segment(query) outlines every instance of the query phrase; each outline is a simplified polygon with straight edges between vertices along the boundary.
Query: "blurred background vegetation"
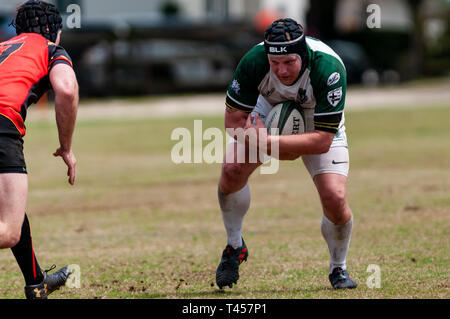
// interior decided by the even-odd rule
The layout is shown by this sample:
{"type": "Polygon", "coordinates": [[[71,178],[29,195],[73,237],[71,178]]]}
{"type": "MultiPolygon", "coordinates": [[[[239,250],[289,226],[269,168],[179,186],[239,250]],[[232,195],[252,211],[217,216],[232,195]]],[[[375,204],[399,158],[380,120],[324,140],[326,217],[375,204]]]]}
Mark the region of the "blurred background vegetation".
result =
{"type": "MultiPolygon", "coordinates": [[[[277,17],[292,17],[304,26],[308,35],[318,38],[331,46],[342,58],[347,67],[349,84],[371,86],[393,84],[420,78],[450,76],[450,0],[442,0],[244,0],[129,0],[125,2],[118,0],[56,0],[51,2],[55,3],[67,19],[73,20],[74,11],[67,12],[69,4],[79,4],[81,28],[69,28],[66,22],[61,45],[65,47],[74,60],[82,97],[160,94],[186,92],[224,91],[240,58],[254,45],[262,41],[264,29],[277,17]],[[370,28],[368,22],[373,20],[376,12],[367,8],[374,4],[378,6],[380,27],[370,28]]],[[[20,0],[2,0],[0,7],[0,41],[15,36],[14,30],[9,24],[20,0]]]]}

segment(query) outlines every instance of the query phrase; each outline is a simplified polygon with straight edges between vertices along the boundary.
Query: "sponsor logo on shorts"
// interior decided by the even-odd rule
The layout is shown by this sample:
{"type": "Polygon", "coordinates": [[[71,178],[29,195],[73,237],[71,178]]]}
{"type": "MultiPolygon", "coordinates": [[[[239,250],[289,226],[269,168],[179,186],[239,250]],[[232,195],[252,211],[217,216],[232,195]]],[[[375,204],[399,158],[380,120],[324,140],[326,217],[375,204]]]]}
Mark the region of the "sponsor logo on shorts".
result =
{"type": "Polygon", "coordinates": [[[333,164],[339,164],[348,163],[348,161],[337,161],[333,160],[332,163],[333,164]]]}

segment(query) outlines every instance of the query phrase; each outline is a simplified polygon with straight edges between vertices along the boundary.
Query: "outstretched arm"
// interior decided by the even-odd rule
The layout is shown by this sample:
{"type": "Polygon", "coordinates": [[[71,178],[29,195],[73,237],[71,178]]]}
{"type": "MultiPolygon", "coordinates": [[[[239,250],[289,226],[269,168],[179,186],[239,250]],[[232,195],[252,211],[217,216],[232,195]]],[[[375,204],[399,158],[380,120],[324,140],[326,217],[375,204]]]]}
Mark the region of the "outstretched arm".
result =
{"type": "Polygon", "coordinates": [[[74,71],[69,65],[60,63],[54,66],[50,72],[50,81],[55,93],[55,105],[56,119],[60,146],[53,155],[56,156],[61,156],[68,167],[69,184],[73,185],[74,184],[76,172],[75,173],[76,159],[72,151],[72,137],[74,131],[79,99],[78,92],[78,83],[74,71]]]}
{"type": "Polygon", "coordinates": [[[273,140],[277,140],[279,144],[279,160],[294,160],[303,155],[320,154],[328,152],[335,134],[318,130],[301,134],[291,135],[269,136],[268,141],[269,148],[273,140]]]}

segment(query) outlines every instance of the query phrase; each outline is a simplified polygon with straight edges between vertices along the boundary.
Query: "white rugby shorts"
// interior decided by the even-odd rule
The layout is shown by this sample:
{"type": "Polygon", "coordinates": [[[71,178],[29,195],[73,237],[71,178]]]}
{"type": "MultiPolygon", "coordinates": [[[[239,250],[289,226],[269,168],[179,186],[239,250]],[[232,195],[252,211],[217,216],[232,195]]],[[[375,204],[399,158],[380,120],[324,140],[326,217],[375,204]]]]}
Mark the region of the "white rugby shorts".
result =
{"type": "MultiPolygon", "coordinates": [[[[313,179],[317,174],[331,173],[348,176],[349,168],[349,156],[347,139],[344,125],[338,131],[335,136],[328,152],[327,153],[311,155],[305,155],[301,156],[304,164],[313,179]]],[[[264,123],[266,118],[272,107],[260,94],[257,104],[252,112],[260,114],[261,121],[264,123]]],[[[228,143],[234,143],[236,142],[232,137],[228,143]]],[[[270,156],[266,159],[269,160],[270,156]]]]}

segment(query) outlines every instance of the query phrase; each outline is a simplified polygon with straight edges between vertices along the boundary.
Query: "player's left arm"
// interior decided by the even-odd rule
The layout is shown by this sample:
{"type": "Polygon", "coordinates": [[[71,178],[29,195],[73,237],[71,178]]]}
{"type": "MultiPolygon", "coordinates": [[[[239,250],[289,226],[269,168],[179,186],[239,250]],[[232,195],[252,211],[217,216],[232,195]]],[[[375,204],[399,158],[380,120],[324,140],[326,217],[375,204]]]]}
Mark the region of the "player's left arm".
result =
{"type": "Polygon", "coordinates": [[[79,100],[78,89],[79,89],[75,73],[71,66],[65,63],[59,63],[52,68],[50,72],[50,81],[55,93],[55,110],[60,146],[53,155],[62,157],[68,168],[69,183],[73,185],[75,180],[76,172],[76,159],[72,149],[72,138],[74,131],[79,100]]]}
{"type": "MultiPolygon", "coordinates": [[[[345,68],[341,62],[333,57],[319,64],[311,75],[311,82],[316,100],[316,105],[314,113],[314,131],[301,134],[293,135],[267,136],[267,148],[269,154],[273,153],[271,149],[271,145],[277,145],[278,149],[278,158],[281,160],[293,160],[303,155],[327,153],[338,130],[342,118],[345,101],[346,87],[346,73],[345,68]]],[[[259,123],[255,126],[264,127],[262,123],[259,123]]]]}
{"type": "Polygon", "coordinates": [[[262,140],[267,142],[267,154],[274,156],[280,160],[294,160],[303,155],[312,154],[319,154],[328,152],[330,146],[335,134],[328,132],[317,130],[301,134],[291,135],[268,135],[267,130],[261,120],[259,114],[255,114],[254,119],[251,119],[251,115],[247,120],[246,129],[252,127],[256,128],[259,133],[258,140],[262,140]],[[277,147],[278,151],[276,152],[272,150],[272,146],[277,147]]]}

